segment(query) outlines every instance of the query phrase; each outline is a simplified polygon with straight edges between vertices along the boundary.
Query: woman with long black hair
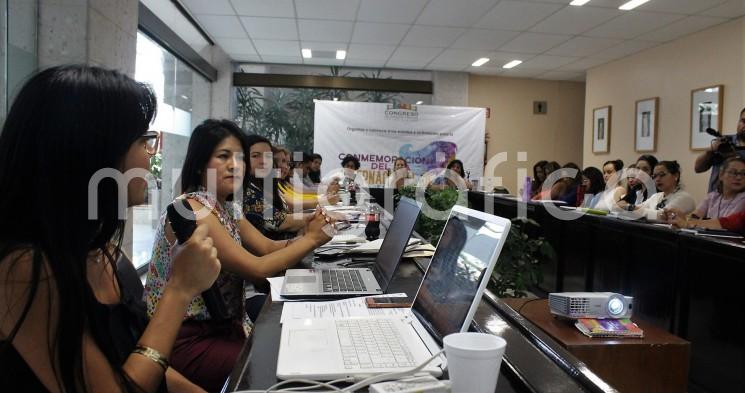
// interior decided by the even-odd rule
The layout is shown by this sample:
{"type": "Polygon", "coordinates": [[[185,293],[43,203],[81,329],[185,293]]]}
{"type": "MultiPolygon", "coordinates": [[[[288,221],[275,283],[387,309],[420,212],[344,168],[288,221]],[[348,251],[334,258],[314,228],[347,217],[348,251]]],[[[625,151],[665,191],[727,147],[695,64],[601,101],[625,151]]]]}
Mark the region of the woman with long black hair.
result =
{"type": "Polygon", "coordinates": [[[162,301],[148,323],[141,305],[117,277],[114,263],[120,254],[126,207],[144,203],[147,182],[141,177],[121,184],[127,195],[120,195],[119,182],[110,177],[98,182],[92,181],[106,169],[111,175],[146,171],[158,144],[158,133],[146,131],[156,112],[156,98],[149,88],[118,72],[87,66],[60,66],[43,71],[32,77],[19,92],[7,116],[0,139],[0,306],[0,387],[18,392],[76,392],[165,391],[164,374],[171,390],[199,390],[167,366],[174,341],[189,302],[214,282],[220,267],[206,227],[198,227],[189,241],[173,250],[174,265],[170,279],[164,284],[162,301]]]}
{"type": "MultiPolygon", "coordinates": [[[[206,225],[219,255],[222,267],[216,283],[225,303],[227,316],[211,315],[202,297],[195,297],[189,306],[186,317],[175,344],[172,361],[174,368],[199,385],[210,391],[219,390],[234,366],[252,324],[246,312],[244,299],[257,296],[253,285],[294,265],[310,252],[330,239],[326,218],[318,208],[305,227],[303,236],[292,239],[276,241],[268,239],[246,220],[234,197],[240,194],[246,169],[245,152],[249,151],[243,131],[232,121],[210,119],[197,126],[191,135],[181,176],[183,194],[176,199],[185,199],[197,214],[197,222],[206,225]]],[[[173,262],[169,250],[176,239],[164,216],[157,230],[144,293],[149,314],[158,309],[163,301],[163,284],[169,277],[173,262]]]]}

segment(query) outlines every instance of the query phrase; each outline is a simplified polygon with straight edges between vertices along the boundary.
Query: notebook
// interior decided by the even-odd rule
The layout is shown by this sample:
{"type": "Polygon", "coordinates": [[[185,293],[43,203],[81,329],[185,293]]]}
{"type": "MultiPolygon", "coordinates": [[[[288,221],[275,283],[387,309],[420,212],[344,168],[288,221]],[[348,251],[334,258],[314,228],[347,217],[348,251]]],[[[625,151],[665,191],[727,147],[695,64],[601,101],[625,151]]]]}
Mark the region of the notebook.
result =
{"type": "Polygon", "coordinates": [[[420,205],[416,201],[406,198],[401,198],[385,236],[372,268],[288,269],[285,274],[285,279],[281,292],[281,296],[287,298],[327,298],[372,295],[385,293],[398,265],[406,247],[421,209],[420,205]]]}
{"type": "MultiPolygon", "coordinates": [[[[276,375],[281,379],[306,378],[317,380],[332,380],[340,378],[366,376],[405,370],[418,365],[441,350],[443,338],[448,334],[467,331],[509,231],[509,220],[455,205],[451,211],[438,245],[418,291],[410,312],[403,315],[317,319],[294,319],[283,322],[276,375]]],[[[441,375],[445,365],[441,357],[428,364],[424,370],[436,376],[441,375]]]]}

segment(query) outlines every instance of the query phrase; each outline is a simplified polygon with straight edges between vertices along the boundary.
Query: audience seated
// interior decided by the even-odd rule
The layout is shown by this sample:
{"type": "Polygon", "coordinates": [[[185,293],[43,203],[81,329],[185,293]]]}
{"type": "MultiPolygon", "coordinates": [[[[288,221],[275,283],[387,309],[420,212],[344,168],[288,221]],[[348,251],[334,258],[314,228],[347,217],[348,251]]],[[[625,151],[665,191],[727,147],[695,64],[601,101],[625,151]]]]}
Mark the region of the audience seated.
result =
{"type": "Polygon", "coordinates": [[[274,161],[274,165],[279,171],[279,177],[278,179],[280,183],[285,184],[289,183],[290,167],[290,151],[286,147],[282,146],[272,146],[273,157],[274,161]]]}
{"type": "Polygon", "coordinates": [[[626,179],[622,177],[620,172],[623,168],[623,161],[617,159],[606,161],[603,165],[603,179],[605,183],[605,189],[597,198],[595,205],[590,207],[595,209],[609,211],[618,209],[617,205],[618,203],[626,193],[626,179]]]}
{"type": "Polygon", "coordinates": [[[693,218],[716,218],[730,216],[745,210],[745,159],[738,157],[729,157],[722,165],[715,191],[708,194],[698,207],[692,214],[693,218]]]}
{"type": "Polygon", "coordinates": [[[220,266],[205,226],[199,226],[186,243],[169,251],[173,260],[170,276],[161,282],[161,305],[153,309],[148,320],[141,301],[132,295],[138,291],[116,275],[115,264],[120,255],[127,207],[143,203],[147,184],[143,177],[135,177],[126,184],[126,193],[120,196],[117,183],[108,177],[98,184],[93,215],[89,211],[89,181],[102,170],[148,172],[150,157],[157,153],[159,133],[146,130],[156,114],[157,99],[150,88],[118,72],[90,66],[78,65],[51,67],[31,77],[18,92],[6,118],[0,136],[0,223],[0,329],[0,381],[4,392],[135,392],[203,391],[167,365],[174,341],[190,301],[214,282],[220,266]],[[126,205],[117,204],[122,196],[126,205]]]}
{"type": "Polygon", "coordinates": [[[680,167],[677,161],[661,161],[654,168],[652,176],[659,191],[651,196],[640,205],[630,205],[626,206],[626,210],[634,210],[640,212],[648,219],[652,220],[665,219],[663,209],[672,207],[683,214],[688,214],[694,211],[695,207],[695,202],[692,196],[683,190],[680,182],[681,176],[680,167]]]}
{"type": "MultiPolygon", "coordinates": [[[[188,147],[182,174],[182,195],[176,199],[186,199],[198,216],[198,224],[205,225],[219,256],[221,267],[216,283],[225,301],[229,315],[229,320],[216,320],[211,317],[201,296],[193,297],[187,311],[186,318],[178,334],[172,357],[173,367],[206,390],[218,391],[233,368],[252,324],[244,309],[244,297],[249,298],[255,294],[252,284],[292,266],[317,247],[331,239],[324,230],[327,220],[318,209],[306,226],[304,236],[286,241],[273,241],[265,237],[243,217],[236,204],[232,202],[233,193],[240,189],[246,167],[244,152],[249,151],[241,129],[230,121],[206,120],[193,131],[188,147]],[[216,184],[207,184],[209,178],[216,179],[216,184]],[[217,176],[206,176],[213,171],[217,176]]],[[[164,289],[174,269],[171,251],[176,239],[164,215],[156,232],[153,253],[148,271],[144,296],[146,301],[148,314],[152,317],[166,299],[164,289]]]]}
{"type": "Polygon", "coordinates": [[[314,153],[310,155],[311,160],[310,169],[308,176],[313,183],[317,184],[321,182],[321,173],[320,169],[322,164],[322,157],[319,153],[314,153]]]}
{"type": "Polygon", "coordinates": [[[595,207],[602,193],[605,188],[605,184],[602,173],[597,167],[588,167],[583,170],[583,185],[585,188],[585,198],[581,206],[591,208],[595,207]]]}
{"type": "Polygon", "coordinates": [[[293,154],[294,162],[293,160],[292,181],[293,187],[299,190],[302,190],[307,193],[315,191],[317,185],[310,179],[309,175],[313,161],[310,155],[304,152],[296,152],[293,154]]]}
{"type": "Polygon", "coordinates": [[[734,156],[745,158],[745,108],[740,113],[737,125],[737,130],[735,135],[727,135],[720,139],[713,140],[709,149],[697,157],[695,164],[695,173],[702,173],[711,169],[708,192],[713,192],[715,190],[721,165],[725,159],[734,156]]]}
{"type": "Polygon", "coordinates": [[[542,160],[538,162],[533,166],[533,173],[534,175],[531,184],[531,197],[535,195],[540,192],[541,187],[546,178],[546,174],[544,168],[548,161],[542,160]]]}
{"type": "Polygon", "coordinates": [[[676,213],[673,209],[668,210],[666,209],[665,213],[668,223],[672,224],[674,228],[679,228],[692,229],[696,228],[711,229],[723,229],[745,235],[745,212],[742,211],[731,215],[717,218],[707,219],[700,219],[688,218],[683,214],[676,213]]]}
{"type": "Polygon", "coordinates": [[[394,171],[386,178],[386,182],[385,186],[388,188],[392,188],[399,189],[405,185],[409,182],[413,181],[414,177],[413,172],[409,168],[408,164],[405,158],[401,157],[397,157],[394,163],[394,171]]]}
{"type": "Polygon", "coordinates": [[[656,189],[651,191],[646,189],[645,182],[651,180],[652,173],[652,169],[657,165],[658,161],[653,155],[642,155],[637,160],[629,169],[631,169],[629,175],[627,177],[628,185],[627,183],[626,193],[622,199],[624,201],[628,204],[640,204],[656,191],[656,189]]]}
{"type": "Polygon", "coordinates": [[[474,185],[470,182],[465,173],[462,161],[457,159],[454,159],[448,163],[444,175],[438,177],[431,183],[430,188],[435,189],[455,188],[459,188],[459,183],[465,186],[465,189],[472,190],[474,185]]]}
{"type": "Polygon", "coordinates": [[[547,163],[543,167],[544,179],[541,183],[541,187],[537,191],[533,189],[533,195],[532,200],[549,200],[551,193],[551,187],[545,187],[544,191],[545,180],[550,174],[561,168],[557,161],[552,161],[547,163]]]}
{"type": "Polygon", "coordinates": [[[293,234],[303,229],[310,214],[292,213],[280,193],[278,185],[278,180],[274,178],[275,172],[273,167],[272,148],[268,139],[258,135],[247,135],[246,140],[246,146],[249,150],[248,159],[247,177],[245,182],[243,204],[243,212],[247,220],[267,237],[274,239],[287,238],[281,234],[287,232],[293,234]],[[264,191],[267,186],[271,194],[271,200],[267,201],[267,196],[264,191]]]}
{"type": "Polygon", "coordinates": [[[570,206],[578,206],[582,201],[577,201],[578,187],[581,187],[582,181],[582,172],[576,164],[572,163],[566,163],[563,168],[559,170],[561,174],[561,178],[555,182],[551,189],[550,199],[555,200],[559,200],[565,202],[570,206]],[[574,169],[576,172],[574,176],[569,173],[568,169],[574,169]]]}

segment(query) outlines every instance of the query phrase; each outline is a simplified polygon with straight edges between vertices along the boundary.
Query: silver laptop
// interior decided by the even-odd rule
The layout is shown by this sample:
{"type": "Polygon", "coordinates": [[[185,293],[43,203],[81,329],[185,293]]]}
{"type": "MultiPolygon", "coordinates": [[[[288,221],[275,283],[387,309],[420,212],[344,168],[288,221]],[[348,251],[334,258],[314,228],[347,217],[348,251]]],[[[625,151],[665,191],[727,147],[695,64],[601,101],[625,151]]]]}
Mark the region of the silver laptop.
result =
{"type": "Polygon", "coordinates": [[[373,295],[385,293],[402,257],[421,209],[419,203],[408,198],[401,198],[374,262],[372,268],[295,269],[288,269],[285,274],[285,278],[281,291],[281,296],[288,298],[328,298],[373,295]]]}
{"type": "MultiPolygon", "coordinates": [[[[330,380],[349,377],[360,377],[405,370],[416,366],[440,351],[443,337],[451,333],[467,331],[478,306],[510,228],[509,220],[458,206],[454,206],[409,314],[398,315],[325,319],[292,319],[283,323],[276,376],[281,379],[306,378],[317,380],[330,380]]],[[[424,370],[438,377],[446,365],[441,357],[429,363],[424,370]]]]}

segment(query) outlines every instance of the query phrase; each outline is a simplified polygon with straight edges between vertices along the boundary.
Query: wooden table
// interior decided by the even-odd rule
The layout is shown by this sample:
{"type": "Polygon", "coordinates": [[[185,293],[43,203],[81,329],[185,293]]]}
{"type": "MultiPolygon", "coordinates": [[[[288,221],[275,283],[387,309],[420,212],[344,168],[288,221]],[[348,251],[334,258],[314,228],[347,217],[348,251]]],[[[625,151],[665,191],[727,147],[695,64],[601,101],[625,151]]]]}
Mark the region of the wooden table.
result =
{"type": "Polygon", "coordinates": [[[589,338],[574,327],[574,321],[556,318],[550,313],[547,300],[502,299],[503,302],[517,311],[529,321],[537,326],[582,361],[595,373],[621,392],[686,392],[690,352],[690,343],[682,339],[637,318],[631,318],[644,332],[644,339],[589,338]]]}

